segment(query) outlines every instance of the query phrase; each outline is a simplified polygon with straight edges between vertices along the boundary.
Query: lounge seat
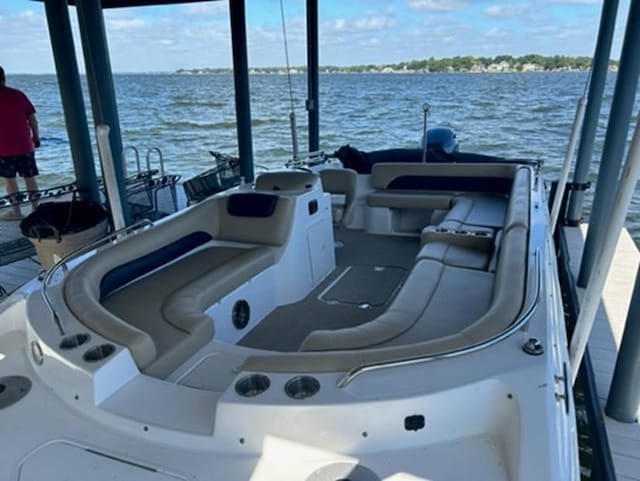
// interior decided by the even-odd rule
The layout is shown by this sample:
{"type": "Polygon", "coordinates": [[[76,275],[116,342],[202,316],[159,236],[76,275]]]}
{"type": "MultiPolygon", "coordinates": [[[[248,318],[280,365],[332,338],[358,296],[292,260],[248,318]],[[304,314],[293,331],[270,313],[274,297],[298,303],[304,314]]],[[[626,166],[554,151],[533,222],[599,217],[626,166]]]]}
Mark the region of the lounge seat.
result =
{"type": "Polygon", "coordinates": [[[208,343],[214,336],[214,322],[204,312],[206,308],[273,264],[274,260],[273,251],[266,247],[245,248],[223,247],[218,246],[204,248],[142,278],[117,291],[102,301],[103,307],[114,315],[146,333],[152,338],[156,352],[155,358],[143,367],[143,371],[149,375],[162,378],[167,376],[201,347],[208,343]],[[143,304],[139,299],[146,299],[143,304]]]}
{"type": "MultiPolygon", "coordinates": [[[[384,345],[389,346],[435,341],[447,338],[447,345],[461,345],[477,343],[497,334],[516,318],[524,300],[529,218],[529,171],[521,168],[516,174],[500,245],[496,273],[462,268],[446,264],[448,257],[445,249],[443,262],[418,256],[418,260],[401,289],[385,313],[368,322],[356,327],[334,330],[316,330],[307,336],[300,347],[301,351],[345,350],[384,345]],[[454,312],[455,325],[451,325],[450,312],[454,312]]],[[[458,246],[457,256],[470,246],[458,246]]],[[[465,252],[463,257],[467,262],[471,256],[471,252],[465,252]]]]}
{"type": "Polygon", "coordinates": [[[190,208],[189,212],[121,241],[116,247],[101,250],[71,271],[65,280],[64,293],[68,308],[82,323],[107,339],[127,347],[138,367],[148,374],[163,377],[177,368],[187,357],[209,341],[214,334],[213,321],[203,313],[207,307],[276,262],[277,250],[288,238],[293,217],[293,203],[290,199],[268,194],[247,193],[210,198],[190,208]],[[161,245],[151,252],[148,245],[161,245]]]}
{"type": "Polygon", "coordinates": [[[489,271],[489,267],[493,252],[493,245],[490,250],[479,246],[469,245],[462,245],[441,241],[437,242],[429,242],[420,250],[417,256],[417,260],[432,260],[439,261],[448,266],[459,267],[478,270],[489,271]]]}

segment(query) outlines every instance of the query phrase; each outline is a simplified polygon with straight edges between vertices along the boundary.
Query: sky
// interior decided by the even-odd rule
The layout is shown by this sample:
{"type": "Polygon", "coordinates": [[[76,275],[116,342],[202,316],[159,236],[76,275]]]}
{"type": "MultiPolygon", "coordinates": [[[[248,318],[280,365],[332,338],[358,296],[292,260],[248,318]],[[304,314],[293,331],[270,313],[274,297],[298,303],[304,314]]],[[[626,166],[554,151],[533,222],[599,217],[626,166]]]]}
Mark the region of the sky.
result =
{"type": "MultiPolygon", "coordinates": [[[[320,22],[320,65],[339,65],[384,64],[429,57],[519,55],[527,54],[589,56],[593,54],[602,5],[602,0],[527,0],[521,1],[469,0],[319,0],[320,22]]],[[[168,72],[182,68],[231,67],[231,56],[228,0],[167,6],[109,9],[104,14],[113,72],[168,72]]],[[[51,73],[55,72],[43,3],[28,0],[0,0],[0,63],[8,73],[51,73]]],[[[249,67],[280,66],[286,64],[280,0],[247,0],[246,5],[249,67]]],[[[305,0],[283,0],[290,65],[306,64],[305,43],[305,0]]],[[[612,57],[618,59],[630,0],[621,0],[612,57]]],[[[83,70],[75,7],[68,7],[80,68],[83,70]]]]}

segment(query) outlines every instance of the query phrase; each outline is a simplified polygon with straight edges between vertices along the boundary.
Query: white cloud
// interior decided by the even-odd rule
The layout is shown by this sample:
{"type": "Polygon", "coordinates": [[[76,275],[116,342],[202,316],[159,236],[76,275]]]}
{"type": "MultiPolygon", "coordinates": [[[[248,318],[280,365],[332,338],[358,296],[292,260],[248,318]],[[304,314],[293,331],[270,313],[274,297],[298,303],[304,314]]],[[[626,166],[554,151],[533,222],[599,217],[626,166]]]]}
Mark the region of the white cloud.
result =
{"type": "Polygon", "coordinates": [[[368,31],[369,30],[380,30],[395,27],[396,21],[393,9],[387,8],[382,15],[375,11],[368,11],[363,17],[355,19],[336,18],[324,23],[322,27],[325,31],[329,31],[340,32],[340,31],[349,32],[356,30],[368,31]]]}
{"type": "Polygon", "coordinates": [[[53,60],[45,17],[43,11],[29,10],[23,10],[12,13],[6,12],[0,19],[0,32],[2,32],[2,49],[0,53],[0,63],[6,70],[8,75],[15,73],[24,73],[31,72],[36,73],[53,71],[53,60]]]}
{"type": "Polygon", "coordinates": [[[344,30],[347,28],[347,20],[343,18],[337,18],[339,19],[334,19],[331,23],[327,25],[330,29],[337,31],[344,30]]]}
{"type": "Polygon", "coordinates": [[[214,2],[204,2],[189,4],[186,5],[184,12],[186,16],[209,16],[213,15],[223,17],[226,19],[229,11],[228,2],[220,1],[216,1],[214,2]]]}
{"type": "Polygon", "coordinates": [[[495,4],[488,7],[484,10],[484,14],[489,17],[494,18],[499,18],[518,17],[522,16],[529,15],[530,11],[530,6],[525,3],[515,5],[511,4],[506,5],[502,4],[495,4]]]}
{"type": "Polygon", "coordinates": [[[416,10],[439,11],[447,11],[459,9],[470,4],[470,0],[408,0],[407,4],[410,9],[416,10]]]}
{"type": "Polygon", "coordinates": [[[601,4],[603,0],[555,0],[550,3],[572,5],[594,5],[601,4]]]}
{"type": "MultiPolygon", "coordinates": [[[[328,8],[320,9],[320,64],[388,63],[432,56],[519,54],[527,53],[589,55],[594,44],[599,15],[598,0],[378,0],[374,2],[358,2],[361,8],[355,8],[356,3],[325,0],[328,8]]],[[[113,71],[171,71],[179,68],[231,66],[230,31],[227,1],[156,7],[109,9],[104,12],[113,71]]],[[[3,46],[0,52],[0,63],[10,72],[54,72],[53,61],[43,4],[12,0],[18,7],[9,8],[7,0],[0,0],[0,29],[3,46]]],[[[248,16],[249,66],[284,65],[282,29],[276,2],[268,9],[260,2],[247,2],[248,16]]],[[[287,21],[287,34],[292,66],[306,63],[306,28],[303,5],[287,21]]],[[[628,7],[628,0],[623,0],[620,7],[619,26],[613,56],[617,55],[628,7]]],[[[81,70],[83,60],[78,33],[76,10],[70,6],[69,11],[81,70]]]]}
{"type": "Polygon", "coordinates": [[[485,36],[488,38],[493,39],[497,39],[504,38],[508,35],[507,34],[504,30],[497,27],[493,27],[486,32],[485,36]]]}
{"type": "Polygon", "coordinates": [[[395,25],[395,19],[391,17],[381,16],[368,16],[354,21],[353,26],[358,29],[363,30],[378,30],[391,27],[395,25]]]}
{"type": "Polygon", "coordinates": [[[109,30],[126,30],[137,29],[145,26],[145,22],[140,19],[130,18],[132,19],[115,19],[106,21],[106,28],[109,30]]]}

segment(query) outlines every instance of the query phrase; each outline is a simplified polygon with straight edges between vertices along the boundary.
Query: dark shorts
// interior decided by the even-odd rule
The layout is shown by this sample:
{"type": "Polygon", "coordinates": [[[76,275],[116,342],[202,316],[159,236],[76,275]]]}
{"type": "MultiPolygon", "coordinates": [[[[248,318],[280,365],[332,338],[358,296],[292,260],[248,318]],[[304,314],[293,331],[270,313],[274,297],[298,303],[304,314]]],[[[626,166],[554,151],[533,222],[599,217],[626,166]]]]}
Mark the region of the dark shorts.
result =
{"type": "Polygon", "coordinates": [[[35,157],[34,152],[22,155],[0,157],[0,177],[11,178],[15,178],[17,173],[22,177],[33,177],[39,174],[36,164],[35,157]]]}

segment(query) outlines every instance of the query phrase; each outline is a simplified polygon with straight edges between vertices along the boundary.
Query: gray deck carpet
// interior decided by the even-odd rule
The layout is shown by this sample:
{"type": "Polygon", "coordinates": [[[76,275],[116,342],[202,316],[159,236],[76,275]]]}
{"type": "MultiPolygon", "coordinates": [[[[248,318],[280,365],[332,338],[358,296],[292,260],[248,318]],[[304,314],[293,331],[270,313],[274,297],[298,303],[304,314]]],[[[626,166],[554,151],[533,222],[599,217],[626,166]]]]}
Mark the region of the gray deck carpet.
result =
{"type": "Polygon", "coordinates": [[[368,306],[384,306],[389,300],[406,273],[405,269],[398,267],[361,265],[356,265],[348,267],[336,282],[327,290],[321,294],[320,299],[328,303],[334,303],[353,304],[361,307],[368,306]]]}
{"type": "Polygon", "coordinates": [[[368,321],[383,313],[412,266],[419,248],[419,239],[415,237],[405,237],[370,235],[360,231],[338,229],[335,236],[343,246],[336,248],[336,269],[312,292],[302,301],[277,308],[241,339],[239,345],[278,351],[297,351],[305,337],[315,329],[336,329],[355,326],[368,321]]]}

